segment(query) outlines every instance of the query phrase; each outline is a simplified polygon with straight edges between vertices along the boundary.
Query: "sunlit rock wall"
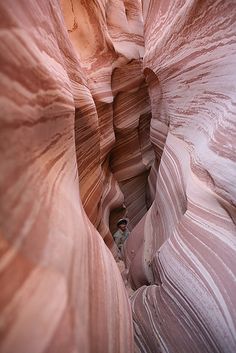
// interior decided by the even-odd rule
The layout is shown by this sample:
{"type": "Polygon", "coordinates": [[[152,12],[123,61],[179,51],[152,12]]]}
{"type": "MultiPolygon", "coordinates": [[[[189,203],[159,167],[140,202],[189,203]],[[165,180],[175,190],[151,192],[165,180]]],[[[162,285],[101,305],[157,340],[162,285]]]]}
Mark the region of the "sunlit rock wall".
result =
{"type": "Polygon", "coordinates": [[[156,161],[149,178],[150,188],[150,199],[154,199],[152,206],[140,223],[133,230],[126,249],[127,263],[130,267],[130,280],[134,288],[139,288],[132,297],[132,306],[135,331],[136,352],[174,352],[178,353],[203,352],[236,352],[236,231],[235,227],[236,175],[235,155],[236,75],[236,1],[170,1],[150,1],[148,11],[148,2],[144,1],[145,17],[145,43],[144,70],[148,83],[152,108],[151,135],[156,161]]]}
{"type": "Polygon", "coordinates": [[[147,210],[147,204],[146,195],[148,174],[154,157],[149,138],[150,120],[151,116],[149,96],[142,68],[142,59],[144,51],[142,8],[141,1],[107,1],[91,2],[62,0],[62,6],[69,35],[87,78],[87,100],[81,101],[76,112],[75,128],[77,155],[82,203],[89,218],[99,231],[107,244],[111,249],[112,240],[109,228],[109,216],[111,230],[115,230],[116,220],[125,215],[129,218],[131,228],[138,223],[147,210]]]}
{"type": "MultiPolygon", "coordinates": [[[[133,352],[133,335],[130,306],[119,271],[111,254],[93,225],[102,229],[101,235],[109,234],[106,228],[109,223],[109,208],[122,205],[124,197],[110,170],[109,152],[116,143],[112,117],[117,116],[116,127],[120,128],[122,112],[113,108],[114,98],[127,83],[126,96],[140,90],[139,100],[147,101],[147,86],[145,90],[146,98],[142,96],[142,88],[145,84],[141,69],[139,47],[143,48],[143,37],[134,31],[136,26],[142,31],[140,3],[134,6],[134,14],[129,13],[130,21],[126,21],[124,3],[110,2],[109,8],[101,1],[100,10],[92,8],[87,18],[88,8],[77,0],[74,10],[79,22],[77,37],[73,29],[77,24],[76,20],[72,20],[71,43],[58,0],[23,1],[9,0],[0,4],[0,157],[1,161],[0,188],[0,286],[0,351],[6,353],[32,353],[133,352]],[[132,78],[123,85],[116,76],[115,69],[130,62],[132,78]],[[117,10],[125,20],[124,26],[128,33],[123,35],[123,44],[119,41],[120,35],[113,21],[118,20],[117,10]],[[104,23],[111,27],[111,34],[102,31],[104,23]],[[112,70],[112,62],[121,56],[120,60],[112,70]],[[89,25],[89,19],[96,22],[89,25]],[[115,79],[111,85],[112,73],[115,79]]],[[[147,151],[146,122],[142,122],[140,134],[145,157],[147,151]]],[[[140,117],[150,113],[150,109],[140,107],[140,117]]],[[[140,119],[137,108],[135,119],[140,119]]],[[[111,235],[107,242],[112,247],[111,235]]],[[[113,157],[114,171],[116,161],[113,157]]],[[[147,164],[145,159],[143,172],[147,164]]],[[[121,92],[120,99],[124,101],[121,92]]]]}
{"type": "Polygon", "coordinates": [[[131,310],[120,274],[106,243],[116,257],[116,249],[110,232],[119,216],[128,215],[133,230],[125,250],[130,283],[136,291],[131,297],[135,335],[135,352],[163,352],[185,353],[194,352],[235,352],[236,299],[235,186],[235,96],[236,14],[235,1],[196,1],[139,1],[135,0],[65,1],[8,0],[0,3],[0,163],[0,278],[0,351],[6,353],[107,353],[133,353],[133,338],[131,310]]]}

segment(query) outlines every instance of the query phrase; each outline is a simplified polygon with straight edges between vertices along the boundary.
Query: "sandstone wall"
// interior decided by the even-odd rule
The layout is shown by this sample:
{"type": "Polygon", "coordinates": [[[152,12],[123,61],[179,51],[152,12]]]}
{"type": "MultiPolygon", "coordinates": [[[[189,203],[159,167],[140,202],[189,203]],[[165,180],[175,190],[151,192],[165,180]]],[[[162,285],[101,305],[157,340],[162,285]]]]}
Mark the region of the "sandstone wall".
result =
{"type": "Polygon", "coordinates": [[[191,0],[187,1],[145,0],[103,0],[95,1],[73,0],[39,0],[9,0],[0,4],[0,160],[1,164],[0,183],[0,328],[0,351],[6,353],[94,353],[171,352],[175,353],[236,352],[235,226],[235,103],[236,9],[234,0],[191,0]],[[135,291],[131,298],[135,346],[133,342],[133,329],[130,303],[120,274],[114,259],[118,254],[111,235],[118,217],[128,215],[133,230],[125,248],[130,284],[135,291]]]}
{"type": "Polygon", "coordinates": [[[147,78],[152,108],[151,137],[156,157],[156,162],[150,176],[152,196],[155,200],[144,218],[132,232],[126,251],[127,255],[127,263],[130,267],[130,278],[133,288],[139,288],[132,297],[132,306],[135,329],[136,352],[236,352],[236,294],[235,277],[236,273],[235,182],[236,178],[235,155],[235,113],[236,5],[234,1],[150,1],[145,24],[145,41],[144,72],[147,78]]]}
{"type": "MultiPolygon", "coordinates": [[[[1,98],[0,147],[1,169],[0,179],[1,195],[0,205],[1,249],[0,271],[1,281],[0,301],[1,311],[1,337],[0,350],[5,353],[76,352],[133,352],[133,336],[130,306],[121,277],[113,257],[94,226],[103,228],[103,238],[108,234],[107,244],[112,248],[113,241],[108,229],[110,208],[122,205],[123,197],[117,182],[110,171],[108,154],[115,141],[113,125],[113,90],[120,91],[114,67],[113,89],[111,85],[112,63],[118,55],[114,48],[110,51],[111,39],[104,37],[97,26],[88,40],[91,47],[81,50],[71,44],[60,6],[58,1],[13,1],[1,2],[0,9],[0,88],[1,98]],[[96,29],[106,43],[104,54],[92,45],[102,45],[93,36],[96,29]],[[90,75],[88,62],[92,56],[95,68],[100,67],[101,71],[95,70],[95,78],[90,75]],[[96,60],[102,61],[97,67],[96,60]],[[96,80],[102,81],[95,85],[96,80]]],[[[141,75],[141,67],[137,58],[131,53],[129,58],[123,58],[124,63],[137,60],[130,64],[141,75]]],[[[81,7],[80,20],[87,10],[82,1],[76,5],[81,7]]],[[[104,13],[104,6],[101,2],[101,13],[97,12],[99,22],[104,13]]],[[[130,78],[130,96],[134,89],[130,78]]],[[[140,87],[145,79],[138,79],[140,87]]],[[[128,38],[132,46],[132,34],[128,38]]],[[[83,35],[79,32],[78,43],[83,35]]],[[[85,31],[89,29],[86,22],[85,31]]]]}
{"type": "Polygon", "coordinates": [[[91,2],[62,0],[62,6],[69,35],[87,79],[88,95],[88,100],[79,103],[79,107],[76,111],[75,124],[77,159],[79,172],[81,199],[86,212],[91,221],[98,229],[108,246],[112,247],[112,240],[109,228],[109,216],[111,230],[115,231],[116,220],[125,215],[129,217],[131,228],[138,223],[147,210],[146,201],[147,177],[154,157],[149,138],[149,132],[151,113],[148,90],[142,70],[142,57],[144,52],[142,6],[140,1],[121,1],[91,2]],[[126,208],[121,209],[124,203],[126,208]]]}

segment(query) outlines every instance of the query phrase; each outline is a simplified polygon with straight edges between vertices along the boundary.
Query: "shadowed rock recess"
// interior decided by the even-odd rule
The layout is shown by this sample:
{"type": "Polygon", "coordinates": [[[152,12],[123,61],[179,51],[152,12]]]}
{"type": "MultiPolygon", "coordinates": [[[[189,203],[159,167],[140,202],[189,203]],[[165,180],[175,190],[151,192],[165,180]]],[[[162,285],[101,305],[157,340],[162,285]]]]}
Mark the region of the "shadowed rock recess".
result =
{"type": "Polygon", "coordinates": [[[0,3],[0,277],[0,353],[236,353],[236,153],[235,149],[236,131],[236,0],[61,0],[7,0],[0,3]],[[117,219],[128,216],[132,231],[124,247],[126,269],[118,257],[118,252],[112,236],[117,219]]]}

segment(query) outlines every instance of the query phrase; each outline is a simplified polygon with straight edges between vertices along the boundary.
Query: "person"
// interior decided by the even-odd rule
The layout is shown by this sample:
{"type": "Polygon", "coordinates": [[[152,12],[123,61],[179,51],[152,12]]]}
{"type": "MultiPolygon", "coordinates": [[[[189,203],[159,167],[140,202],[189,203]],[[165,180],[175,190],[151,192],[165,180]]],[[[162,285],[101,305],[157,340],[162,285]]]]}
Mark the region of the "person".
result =
{"type": "Polygon", "coordinates": [[[114,237],[115,242],[121,252],[121,250],[123,245],[125,241],[128,237],[129,235],[129,231],[127,227],[128,222],[127,219],[123,218],[119,220],[118,220],[117,224],[118,230],[114,233],[113,237],[114,237]]]}

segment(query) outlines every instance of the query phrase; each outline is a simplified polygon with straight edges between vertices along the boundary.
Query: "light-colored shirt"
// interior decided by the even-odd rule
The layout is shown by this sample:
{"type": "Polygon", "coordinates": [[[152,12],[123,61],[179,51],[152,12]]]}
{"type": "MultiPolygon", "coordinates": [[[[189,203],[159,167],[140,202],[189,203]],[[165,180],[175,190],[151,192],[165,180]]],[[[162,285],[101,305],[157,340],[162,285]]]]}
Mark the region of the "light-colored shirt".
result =
{"type": "Polygon", "coordinates": [[[118,229],[114,234],[113,236],[116,244],[117,244],[117,245],[120,250],[122,246],[125,241],[128,237],[130,232],[129,231],[127,228],[123,233],[121,229],[118,229]]]}

